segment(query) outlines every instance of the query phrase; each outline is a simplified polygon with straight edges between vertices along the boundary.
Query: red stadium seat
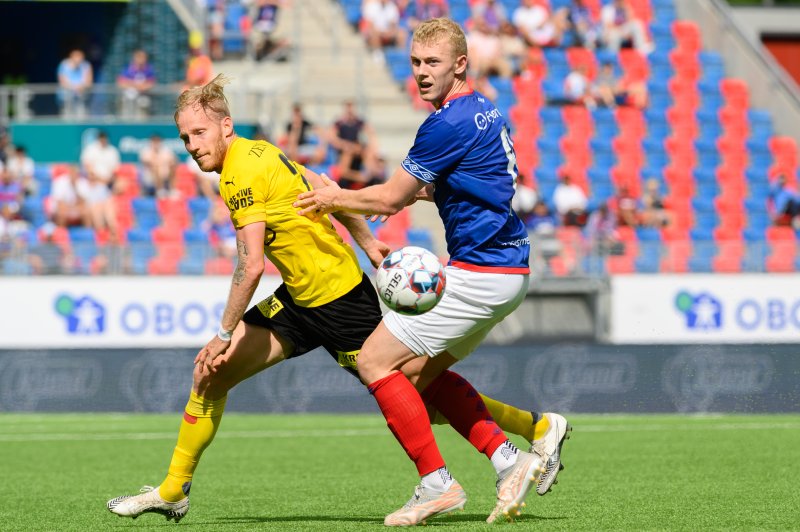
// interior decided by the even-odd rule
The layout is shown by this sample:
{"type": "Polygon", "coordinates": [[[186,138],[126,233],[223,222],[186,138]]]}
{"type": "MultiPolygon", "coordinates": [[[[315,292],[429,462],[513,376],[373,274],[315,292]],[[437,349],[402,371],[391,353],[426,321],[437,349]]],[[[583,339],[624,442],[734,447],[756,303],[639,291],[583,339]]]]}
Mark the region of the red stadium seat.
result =
{"type": "Polygon", "coordinates": [[[744,252],[744,243],[740,240],[727,240],[718,242],[718,254],[712,260],[712,267],[713,271],[721,273],[736,273],[741,271],[741,265],[744,252]]]}
{"type": "Polygon", "coordinates": [[[675,38],[677,46],[683,50],[698,52],[702,47],[702,38],[699,26],[694,22],[686,20],[677,20],[672,25],[672,33],[675,38]]]}
{"type": "Polygon", "coordinates": [[[607,257],[606,262],[606,268],[610,274],[627,274],[635,272],[635,262],[636,254],[628,254],[627,252],[623,255],[618,256],[612,255],[607,257]]]}
{"type": "Polygon", "coordinates": [[[746,109],[749,105],[749,89],[745,80],[733,78],[725,78],[720,83],[720,90],[727,105],[734,108],[746,109]]]}
{"type": "Polygon", "coordinates": [[[687,239],[664,241],[665,255],[662,259],[661,264],[661,271],[665,273],[684,273],[688,271],[688,259],[692,250],[691,242],[687,239]]]}
{"type": "Polygon", "coordinates": [[[234,263],[232,259],[223,257],[217,257],[206,260],[204,270],[206,275],[229,275],[233,273],[234,269],[234,263]]]}

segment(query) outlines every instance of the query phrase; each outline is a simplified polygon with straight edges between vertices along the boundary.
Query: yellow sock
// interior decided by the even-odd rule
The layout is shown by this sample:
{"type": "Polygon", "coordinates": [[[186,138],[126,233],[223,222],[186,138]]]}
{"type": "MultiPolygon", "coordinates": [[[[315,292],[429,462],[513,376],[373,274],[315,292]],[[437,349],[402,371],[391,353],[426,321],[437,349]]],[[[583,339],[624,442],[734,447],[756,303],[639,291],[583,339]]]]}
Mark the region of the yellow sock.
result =
{"type": "Polygon", "coordinates": [[[542,416],[534,423],[534,412],[523,410],[500,402],[481,394],[481,396],[489,412],[492,416],[499,427],[505,432],[516,434],[521,436],[529,441],[542,437],[549,426],[549,422],[546,417],[542,416]]]}
{"type": "Polygon", "coordinates": [[[159,487],[159,494],[165,501],[176,502],[186,497],[189,493],[194,471],[205,448],[210,444],[214,437],[222,417],[227,397],[212,401],[199,396],[192,391],[183,416],[177,442],[166,477],[159,487]]]}

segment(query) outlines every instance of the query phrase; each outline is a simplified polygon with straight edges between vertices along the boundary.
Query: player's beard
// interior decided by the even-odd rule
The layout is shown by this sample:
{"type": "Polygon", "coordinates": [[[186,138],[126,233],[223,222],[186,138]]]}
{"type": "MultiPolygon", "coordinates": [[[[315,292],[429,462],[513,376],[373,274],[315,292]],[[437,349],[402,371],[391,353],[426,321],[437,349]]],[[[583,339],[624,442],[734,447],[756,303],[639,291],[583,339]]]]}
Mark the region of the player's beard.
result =
{"type": "Polygon", "coordinates": [[[200,167],[204,172],[214,171],[219,173],[221,171],[227,149],[224,137],[221,134],[215,145],[213,150],[207,154],[205,160],[202,162],[196,159],[196,161],[200,167]]]}

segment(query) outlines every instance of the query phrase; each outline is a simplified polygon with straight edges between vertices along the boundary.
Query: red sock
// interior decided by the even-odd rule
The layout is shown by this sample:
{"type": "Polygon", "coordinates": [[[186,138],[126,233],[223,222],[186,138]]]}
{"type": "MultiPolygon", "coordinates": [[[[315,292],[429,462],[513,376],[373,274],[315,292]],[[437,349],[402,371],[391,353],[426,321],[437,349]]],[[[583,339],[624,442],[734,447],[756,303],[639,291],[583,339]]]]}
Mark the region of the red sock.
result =
{"type": "Polygon", "coordinates": [[[401,372],[395,372],[373,383],[368,388],[370,393],[373,394],[385,418],[388,426],[417,468],[421,477],[446,465],[435,442],[426,408],[416,389],[401,372]]]}
{"type": "Polygon", "coordinates": [[[422,393],[423,400],[435,408],[447,418],[450,424],[480,452],[490,458],[496,449],[506,441],[507,437],[490,415],[483,401],[478,393],[466,379],[451,371],[444,371],[422,393]]]}

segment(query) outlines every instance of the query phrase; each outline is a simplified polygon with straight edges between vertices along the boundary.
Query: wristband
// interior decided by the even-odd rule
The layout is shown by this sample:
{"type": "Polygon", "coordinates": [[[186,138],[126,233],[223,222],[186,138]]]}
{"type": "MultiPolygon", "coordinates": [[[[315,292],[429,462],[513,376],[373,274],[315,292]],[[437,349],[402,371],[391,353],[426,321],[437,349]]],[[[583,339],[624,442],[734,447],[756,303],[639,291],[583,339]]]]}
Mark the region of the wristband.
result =
{"type": "Polygon", "coordinates": [[[221,325],[217,333],[218,338],[223,341],[230,342],[232,337],[232,332],[234,331],[227,331],[222,328],[222,326],[221,325]]]}

